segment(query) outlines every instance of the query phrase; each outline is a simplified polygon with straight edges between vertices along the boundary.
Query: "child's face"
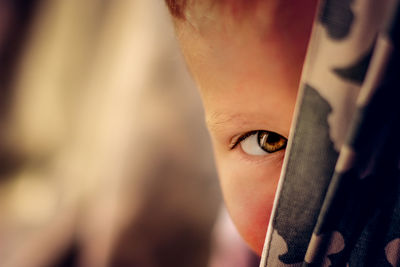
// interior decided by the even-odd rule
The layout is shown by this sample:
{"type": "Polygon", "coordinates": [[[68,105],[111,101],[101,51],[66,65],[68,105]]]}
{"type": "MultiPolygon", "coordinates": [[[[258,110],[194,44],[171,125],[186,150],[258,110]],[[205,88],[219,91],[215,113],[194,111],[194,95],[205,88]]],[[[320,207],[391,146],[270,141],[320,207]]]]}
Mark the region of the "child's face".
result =
{"type": "MultiPolygon", "coordinates": [[[[312,19],[312,12],[308,21],[302,21],[296,25],[284,21],[285,13],[278,23],[273,23],[273,18],[266,21],[259,10],[254,16],[247,16],[239,22],[235,22],[231,15],[220,15],[215,19],[209,18],[196,20],[196,25],[182,21],[177,22],[178,37],[189,67],[200,89],[206,113],[206,122],[212,137],[220,180],[226,204],[233,220],[242,236],[256,252],[261,253],[270,214],[282,164],[296,98],[299,79],[312,19]]],[[[287,15],[295,20],[299,15],[287,10],[287,15]]],[[[305,8],[313,7],[308,4],[305,8]]]]}

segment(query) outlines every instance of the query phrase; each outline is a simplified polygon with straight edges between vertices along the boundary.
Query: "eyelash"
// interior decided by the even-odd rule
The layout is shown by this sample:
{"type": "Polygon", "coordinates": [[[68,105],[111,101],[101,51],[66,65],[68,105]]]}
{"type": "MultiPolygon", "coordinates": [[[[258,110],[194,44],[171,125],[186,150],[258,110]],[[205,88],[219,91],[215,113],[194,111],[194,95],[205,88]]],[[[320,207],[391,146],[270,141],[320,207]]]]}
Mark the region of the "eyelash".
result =
{"type": "Polygon", "coordinates": [[[248,132],[240,136],[235,140],[233,141],[230,147],[230,150],[232,150],[237,146],[244,140],[250,136],[257,133],[262,130],[254,130],[249,132],[248,132]]]}

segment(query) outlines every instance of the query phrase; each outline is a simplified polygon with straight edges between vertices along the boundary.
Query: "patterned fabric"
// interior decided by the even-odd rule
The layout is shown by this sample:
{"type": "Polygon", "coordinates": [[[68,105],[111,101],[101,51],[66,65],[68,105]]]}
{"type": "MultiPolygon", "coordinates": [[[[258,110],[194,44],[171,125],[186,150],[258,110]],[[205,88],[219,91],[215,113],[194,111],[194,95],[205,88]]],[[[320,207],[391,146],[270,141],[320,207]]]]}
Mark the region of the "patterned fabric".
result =
{"type": "Polygon", "coordinates": [[[265,242],[261,266],[377,266],[381,267],[400,266],[400,139],[400,107],[398,103],[400,95],[400,5],[398,0],[322,0],[319,5],[303,73],[294,121],[272,215],[265,242]]]}

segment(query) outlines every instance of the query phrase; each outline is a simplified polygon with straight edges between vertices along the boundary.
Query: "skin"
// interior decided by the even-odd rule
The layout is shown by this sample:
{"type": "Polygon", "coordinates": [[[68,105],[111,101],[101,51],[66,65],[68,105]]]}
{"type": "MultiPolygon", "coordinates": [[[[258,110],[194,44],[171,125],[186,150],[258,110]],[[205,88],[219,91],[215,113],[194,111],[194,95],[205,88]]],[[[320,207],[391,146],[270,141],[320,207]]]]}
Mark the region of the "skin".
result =
{"type": "Polygon", "coordinates": [[[188,7],[186,20],[176,19],[175,24],[179,41],[188,66],[200,90],[205,110],[207,124],[213,144],[218,171],[225,202],[232,218],[241,235],[256,253],[261,253],[282,165],[285,150],[263,155],[251,155],[244,150],[241,142],[232,148],[238,138],[249,132],[256,130],[273,131],[288,139],[295,104],[298,86],[316,5],[316,0],[291,1],[285,0],[262,1],[243,12],[238,13],[238,5],[233,8],[199,4],[188,7]]]}

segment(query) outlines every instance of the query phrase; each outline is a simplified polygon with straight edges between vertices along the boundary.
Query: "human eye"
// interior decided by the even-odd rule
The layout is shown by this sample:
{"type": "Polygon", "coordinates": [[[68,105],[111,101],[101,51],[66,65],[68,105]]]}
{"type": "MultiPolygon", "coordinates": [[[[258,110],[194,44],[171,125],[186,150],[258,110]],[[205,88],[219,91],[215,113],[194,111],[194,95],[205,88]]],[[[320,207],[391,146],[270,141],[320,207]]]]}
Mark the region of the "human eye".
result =
{"type": "Polygon", "coordinates": [[[276,152],[285,148],[288,140],[284,137],[274,132],[262,130],[258,130],[256,131],[252,131],[245,134],[239,137],[232,148],[232,149],[238,145],[240,145],[242,150],[246,153],[250,155],[264,155],[276,152]]]}

